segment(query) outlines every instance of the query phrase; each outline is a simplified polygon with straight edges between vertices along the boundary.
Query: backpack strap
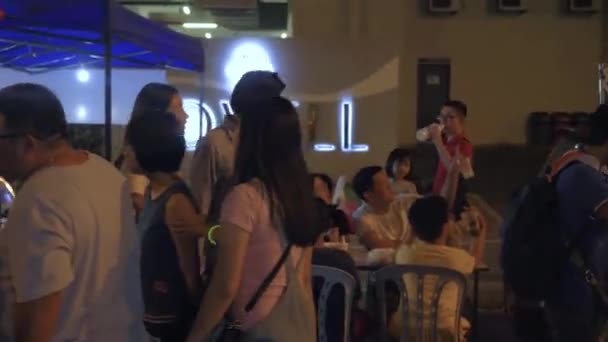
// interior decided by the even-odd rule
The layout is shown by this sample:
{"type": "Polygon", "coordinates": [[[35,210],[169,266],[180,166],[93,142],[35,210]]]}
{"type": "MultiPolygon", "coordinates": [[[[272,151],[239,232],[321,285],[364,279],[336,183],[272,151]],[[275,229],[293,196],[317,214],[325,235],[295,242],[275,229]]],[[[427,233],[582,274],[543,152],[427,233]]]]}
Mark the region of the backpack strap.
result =
{"type": "MultiPolygon", "coordinates": [[[[583,238],[592,228],[597,219],[593,214],[587,218],[583,227],[567,244],[567,251],[566,256],[581,273],[586,282],[601,300],[604,307],[608,309],[608,293],[604,288],[604,283],[598,279],[587,263],[579,248],[583,238]]],[[[575,164],[582,163],[578,158],[585,153],[578,150],[573,150],[568,152],[561,158],[552,165],[551,180],[556,185],[559,175],[569,167],[575,164]]]]}
{"type": "MultiPolygon", "coordinates": [[[[270,285],[288,258],[292,248],[292,243],[288,241],[288,238],[282,230],[282,225],[279,221],[280,214],[278,210],[274,210],[271,214],[273,220],[278,228],[279,241],[280,245],[286,245],[280,257],[269,273],[264,279],[244,308],[244,312],[248,313],[253,310],[253,309],[263,294],[270,285]]],[[[272,196],[267,190],[264,184],[260,180],[255,180],[255,185],[258,191],[264,196],[272,196]]]]}
{"type": "Polygon", "coordinates": [[[290,253],[292,247],[292,243],[289,243],[285,249],[277,262],[269,274],[265,278],[250,300],[246,305],[244,309],[247,313],[251,311],[255,306],[263,294],[270,284],[274,279],[281,268],[287,259],[290,253]]]}
{"type": "Polygon", "coordinates": [[[586,282],[597,295],[600,298],[604,308],[608,308],[608,293],[604,288],[604,284],[595,274],[589,266],[579,248],[578,248],[585,234],[590,231],[597,219],[593,216],[590,216],[587,220],[583,228],[571,242],[568,247],[568,253],[569,259],[580,272],[586,282]]]}
{"type": "Polygon", "coordinates": [[[581,151],[577,150],[570,150],[563,155],[551,164],[550,169],[549,167],[548,174],[549,178],[552,182],[556,182],[556,179],[560,173],[570,166],[575,163],[581,162],[580,159],[585,153],[581,151]]]}

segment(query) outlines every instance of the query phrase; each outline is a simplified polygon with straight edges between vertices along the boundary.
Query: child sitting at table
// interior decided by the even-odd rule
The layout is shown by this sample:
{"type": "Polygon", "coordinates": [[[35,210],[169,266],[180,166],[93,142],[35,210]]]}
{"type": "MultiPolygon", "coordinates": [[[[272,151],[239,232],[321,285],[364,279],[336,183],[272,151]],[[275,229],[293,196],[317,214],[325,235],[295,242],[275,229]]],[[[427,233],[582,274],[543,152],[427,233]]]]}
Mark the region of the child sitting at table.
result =
{"type": "MultiPolygon", "coordinates": [[[[467,275],[472,273],[476,264],[480,263],[484,250],[486,234],[486,223],[480,215],[478,219],[479,234],[468,252],[462,249],[447,246],[448,232],[451,224],[448,219],[448,202],[440,196],[428,196],[415,201],[409,211],[408,217],[417,239],[410,245],[402,245],[396,253],[395,262],[401,264],[440,267],[452,269],[467,275]]],[[[437,323],[438,335],[442,341],[447,337],[452,342],[456,334],[455,317],[457,302],[457,289],[454,283],[448,283],[442,291],[437,312],[437,323]]],[[[409,305],[412,309],[409,313],[410,334],[415,333],[417,292],[417,277],[413,275],[405,275],[403,279],[408,293],[409,305]]],[[[424,326],[428,327],[430,323],[431,298],[435,288],[436,282],[436,277],[425,277],[423,298],[424,326]]],[[[401,308],[390,318],[389,331],[392,336],[399,337],[403,332],[403,326],[401,308]]],[[[463,339],[470,327],[469,321],[461,316],[460,323],[460,339],[463,339]]]]}

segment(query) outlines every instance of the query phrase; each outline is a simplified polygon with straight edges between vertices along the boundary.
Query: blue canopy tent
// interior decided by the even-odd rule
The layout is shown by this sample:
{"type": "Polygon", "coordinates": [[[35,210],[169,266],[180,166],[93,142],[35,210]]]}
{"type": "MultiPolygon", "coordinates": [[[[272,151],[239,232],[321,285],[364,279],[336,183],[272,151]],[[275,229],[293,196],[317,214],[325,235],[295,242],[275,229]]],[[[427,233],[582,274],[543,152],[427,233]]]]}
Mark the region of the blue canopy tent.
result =
{"type": "Polygon", "coordinates": [[[201,40],[180,34],[162,25],[150,21],[128,10],[112,0],[0,0],[0,67],[8,68],[33,74],[65,68],[85,67],[105,69],[105,132],[104,137],[106,158],[111,158],[111,90],[112,68],[163,68],[185,70],[203,73],[204,67],[204,54],[201,40]]]}

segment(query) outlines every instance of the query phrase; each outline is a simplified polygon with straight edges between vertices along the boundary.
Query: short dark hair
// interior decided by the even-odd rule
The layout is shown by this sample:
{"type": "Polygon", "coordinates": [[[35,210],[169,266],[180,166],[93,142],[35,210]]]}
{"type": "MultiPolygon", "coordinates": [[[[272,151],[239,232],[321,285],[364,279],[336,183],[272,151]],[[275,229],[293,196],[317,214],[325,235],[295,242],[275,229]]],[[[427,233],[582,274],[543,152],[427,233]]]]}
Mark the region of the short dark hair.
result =
{"type": "Polygon", "coordinates": [[[125,136],[127,142],[133,149],[140,167],[146,172],[178,172],[185,153],[185,140],[180,131],[179,124],[174,114],[166,112],[151,111],[151,112],[132,118],[127,127],[125,136]]]}
{"type": "Polygon", "coordinates": [[[312,173],[311,176],[313,181],[313,183],[315,178],[319,178],[327,187],[331,195],[332,192],[333,194],[333,181],[329,175],[322,173],[312,173]]]}
{"type": "MultiPolygon", "coordinates": [[[[390,178],[394,178],[393,167],[394,163],[409,159],[411,163],[412,156],[412,152],[410,150],[403,148],[394,148],[390,153],[387,159],[385,170],[387,174],[390,178]]],[[[412,174],[410,167],[410,174],[408,177],[412,174]]]]}
{"type": "Polygon", "coordinates": [[[408,218],[412,226],[415,235],[420,239],[427,242],[433,242],[441,236],[443,227],[448,221],[448,203],[443,197],[435,195],[431,195],[416,200],[409,209],[408,218]]]}
{"type": "Polygon", "coordinates": [[[30,135],[38,139],[46,139],[58,135],[63,138],[67,137],[67,122],[63,106],[57,96],[49,89],[39,84],[27,83],[19,83],[4,88],[0,90],[0,113],[4,116],[7,129],[17,134],[25,134],[30,135]]]}
{"type": "Polygon", "coordinates": [[[368,166],[359,170],[356,174],[353,179],[353,188],[358,197],[362,200],[364,200],[364,194],[372,189],[374,185],[373,177],[384,169],[379,166],[368,166]]]}
{"type": "Polygon", "coordinates": [[[258,103],[264,99],[270,99],[274,97],[279,97],[285,86],[284,82],[280,79],[277,73],[268,71],[261,71],[251,71],[244,74],[235,86],[231,95],[230,104],[235,114],[242,115],[252,110],[258,103]]]}
{"type": "Polygon", "coordinates": [[[465,117],[467,116],[467,110],[468,112],[467,106],[464,102],[457,100],[449,100],[445,102],[443,106],[451,107],[460,113],[465,117]]]}

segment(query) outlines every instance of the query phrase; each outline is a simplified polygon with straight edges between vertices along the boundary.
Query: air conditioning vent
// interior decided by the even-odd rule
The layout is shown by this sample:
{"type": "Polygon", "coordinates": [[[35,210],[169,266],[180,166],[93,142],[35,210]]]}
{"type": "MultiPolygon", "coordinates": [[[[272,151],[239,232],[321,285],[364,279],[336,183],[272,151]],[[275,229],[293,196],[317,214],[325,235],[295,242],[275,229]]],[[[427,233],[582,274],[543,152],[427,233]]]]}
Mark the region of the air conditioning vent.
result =
{"type": "Polygon", "coordinates": [[[568,0],[568,8],[570,12],[577,13],[592,13],[600,11],[600,0],[568,0]]]}
{"type": "Polygon", "coordinates": [[[527,1],[525,0],[497,0],[497,8],[499,12],[512,12],[519,13],[527,11],[527,1]]]}
{"type": "Polygon", "coordinates": [[[429,11],[432,13],[455,13],[459,11],[461,7],[460,0],[429,0],[429,11]]]}

